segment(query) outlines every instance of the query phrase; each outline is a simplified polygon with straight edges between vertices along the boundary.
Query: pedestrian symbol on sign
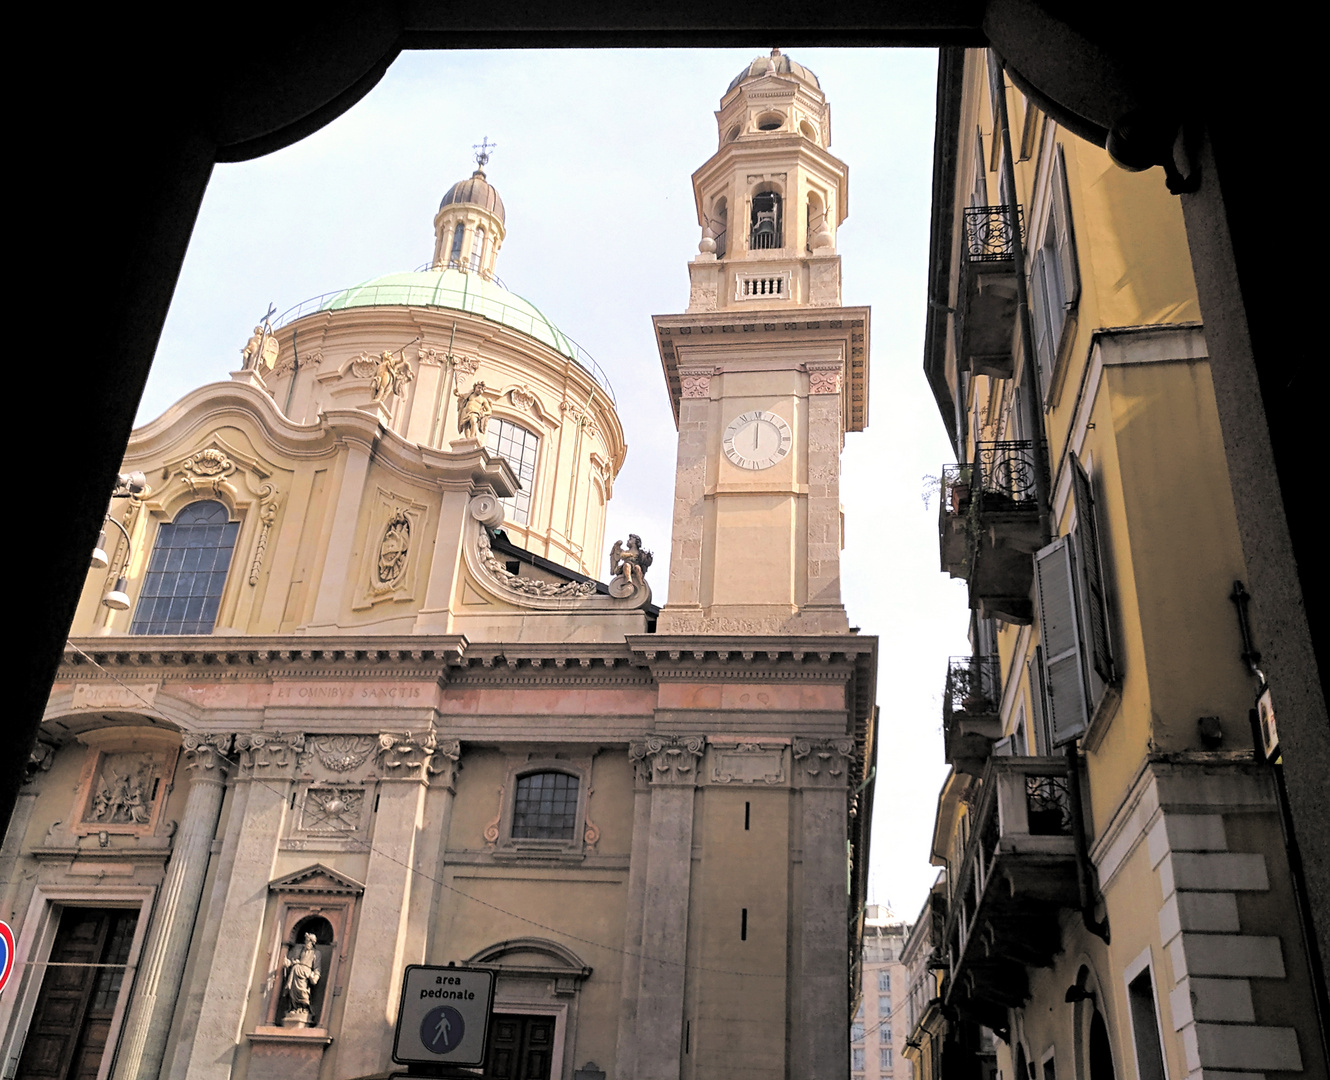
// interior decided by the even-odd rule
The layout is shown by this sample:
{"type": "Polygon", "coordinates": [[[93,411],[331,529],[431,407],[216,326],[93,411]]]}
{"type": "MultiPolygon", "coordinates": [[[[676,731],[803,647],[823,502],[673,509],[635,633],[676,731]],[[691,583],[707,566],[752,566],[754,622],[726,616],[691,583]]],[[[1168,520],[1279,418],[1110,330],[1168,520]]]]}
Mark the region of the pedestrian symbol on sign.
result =
{"type": "Polygon", "coordinates": [[[462,1040],[465,1033],[465,1023],[460,1013],[450,1006],[437,1006],[426,1013],[421,1024],[420,1035],[422,1044],[433,1053],[442,1055],[454,1049],[462,1040]]]}

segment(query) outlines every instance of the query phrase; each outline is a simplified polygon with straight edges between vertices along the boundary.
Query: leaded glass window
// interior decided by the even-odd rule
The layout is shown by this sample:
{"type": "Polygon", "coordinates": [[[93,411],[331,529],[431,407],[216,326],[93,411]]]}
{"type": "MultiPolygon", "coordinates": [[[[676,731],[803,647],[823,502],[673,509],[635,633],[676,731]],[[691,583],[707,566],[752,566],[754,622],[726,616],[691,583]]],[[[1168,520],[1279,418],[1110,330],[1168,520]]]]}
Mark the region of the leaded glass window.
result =
{"type": "Polygon", "coordinates": [[[571,840],[575,837],[578,795],[578,778],[559,772],[540,772],[521,777],[517,782],[513,816],[512,835],[514,839],[571,840]]]}
{"type": "Polygon", "coordinates": [[[487,426],[487,449],[502,456],[509,464],[517,475],[521,486],[516,495],[500,500],[505,512],[505,519],[519,525],[528,525],[539,441],[539,437],[534,433],[512,422],[492,417],[487,426]]]}
{"type": "Polygon", "coordinates": [[[199,501],[186,506],[171,523],[163,524],[159,529],[131,627],[132,634],[203,634],[212,633],[239,529],[239,522],[230,521],[227,508],[217,501],[199,501]]]}

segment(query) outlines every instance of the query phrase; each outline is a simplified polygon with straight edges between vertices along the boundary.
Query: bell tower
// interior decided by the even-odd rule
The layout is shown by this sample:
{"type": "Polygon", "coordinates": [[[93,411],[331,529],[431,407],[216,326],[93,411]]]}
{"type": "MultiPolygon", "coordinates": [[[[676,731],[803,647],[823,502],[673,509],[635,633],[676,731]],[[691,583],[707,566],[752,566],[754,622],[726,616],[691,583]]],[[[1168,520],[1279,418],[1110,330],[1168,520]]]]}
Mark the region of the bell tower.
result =
{"type": "Polygon", "coordinates": [[[866,427],[870,312],[866,307],[842,307],[836,231],[847,214],[848,169],[830,151],[830,110],[814,73],[774,49],[739,72],[717,110],[719,149],[692,177],[701,236],[698,254],[689,265],[691,298],[686,313],[653,318],[657,340],[679,432],[669,596],[658,623],[659,633],[819,634],[849,631],[841,596],[839,565],[842,535],[839,484],[843,435],[866,427]]]}

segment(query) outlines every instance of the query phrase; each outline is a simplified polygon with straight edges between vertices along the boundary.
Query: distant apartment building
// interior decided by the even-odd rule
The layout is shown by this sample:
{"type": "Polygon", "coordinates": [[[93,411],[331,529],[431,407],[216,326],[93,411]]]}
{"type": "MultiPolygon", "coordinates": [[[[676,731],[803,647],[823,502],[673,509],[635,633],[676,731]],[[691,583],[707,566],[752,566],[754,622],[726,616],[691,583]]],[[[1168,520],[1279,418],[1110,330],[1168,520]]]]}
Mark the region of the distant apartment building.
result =
{"type": "Polygon", "coordinates": [[[913,1066],[904,1058],[904,1043],[909,1033],[905,1020],[905,1005],[908,988],[908,972],[903,960],[903,953],[911,928],[909,924],[895,918],[888,907],[870,904],[865,910],[862,962],[862,995],[851,1024],[851,1073],[853,1080],[913,1080],[913,1066]]]}

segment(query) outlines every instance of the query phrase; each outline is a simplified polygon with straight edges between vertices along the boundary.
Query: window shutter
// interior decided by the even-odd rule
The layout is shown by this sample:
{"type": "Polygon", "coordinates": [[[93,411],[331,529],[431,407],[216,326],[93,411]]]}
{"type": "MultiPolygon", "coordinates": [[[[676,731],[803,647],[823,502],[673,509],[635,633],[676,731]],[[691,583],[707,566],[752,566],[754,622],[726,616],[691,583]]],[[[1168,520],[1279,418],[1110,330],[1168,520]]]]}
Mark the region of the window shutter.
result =
{"type": "Polygon", "coordinates": [[[1077,511],[1077,536],[1079,561],[1085,585],[1083,603],[1085,608],[1090,659],[1095,671],[1104,682],[1113,682],[1114,674],[1100,545],[1091,482],[1075,453],[1071,457],[1074,494],[1077,511]]]}
{"type": "Polygon", "coordinates": [[[1031,321],[1034,337],[1032,349],[1042,397],[1047,391],[1048,377],[1051,366],[1048,356],[1050,349],[1050,332],[1047,308],[1045,281],[1047,271],[1045,250],[1041,249],[1034,256],[1029,295],[1031,306],[1031,321]]]}
{"type": "Polygon", "coordinates": [[[1081,654],[1081,636],[1077,611],[1070,537],[1061,537],[1036,553],[1034,562],[1036,587],[1040,618],[1047,706],[1054,747],[1074,741],[1088,729],[1088,703],[1081,654]]]}
{"type": "Polygon", "coordinates": [[[1043,660],[1043,648],[1036,645],[1033,658],[1027,663],[1027,669],[1032,707],[1032,725],[1037,734],[1037,753],[1046,755],[1051,753],[1054,745],[1052,731],[1048,721],[1048,713],[1044,683],[1043,660]]]}
{"type": "Polygon", "coordinates": [[[1063,302],[1065,307],[1069,309],[1078,301],[1080,290],[1080,280],[1066,174],[1066,167],[1063,147],[1059,144],[1056,149],[1051,180],[1052,211],[1056,221],[1057,239],[1057,251],[1060,264],[1064,295],[1063,302]]]}

